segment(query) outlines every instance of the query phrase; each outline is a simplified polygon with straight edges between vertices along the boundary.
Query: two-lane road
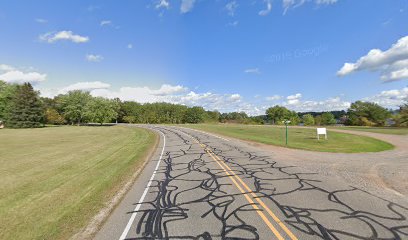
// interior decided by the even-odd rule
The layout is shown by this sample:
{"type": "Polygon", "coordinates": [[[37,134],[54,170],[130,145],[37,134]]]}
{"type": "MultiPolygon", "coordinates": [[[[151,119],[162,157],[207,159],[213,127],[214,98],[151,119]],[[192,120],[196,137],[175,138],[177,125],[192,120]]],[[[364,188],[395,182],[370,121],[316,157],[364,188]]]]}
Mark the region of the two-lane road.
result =
{"type": "Polygon", "coordinates": [[[272,156],[255,148],[221,138],[214,135],[178,127],[149,126],[161,134],[161,141],[156,154],[148,164],[134,185],[97,234],[95,239],[408,239],[408,207],[406,202],[394,203],[339,181],[335,176],[323,176],[306,170],[298,166],[292,166],[279,161],[279,156],[272,156]]]}

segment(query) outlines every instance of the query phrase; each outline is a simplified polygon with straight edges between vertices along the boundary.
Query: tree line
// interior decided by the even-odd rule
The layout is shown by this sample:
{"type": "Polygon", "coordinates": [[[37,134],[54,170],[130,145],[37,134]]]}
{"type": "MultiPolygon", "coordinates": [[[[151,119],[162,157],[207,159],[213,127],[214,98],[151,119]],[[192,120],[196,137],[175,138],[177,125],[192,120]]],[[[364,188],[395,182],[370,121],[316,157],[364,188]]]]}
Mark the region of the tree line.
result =
{"type": "Polygon", "coordinates": [[[167,103],[150,103],[142,104],[131,101],[122,101],[118,98],[114,99],[109,99],[101,97],[93,97],[87,92],[76,90],[50,98],[40,97],[40,93],[34,90],[30,83],[25,83],[21,85],[14,84],[10,84],[0,81],[0,120],[6,127],[15,128],[27,128],[38,127],[48,124],[62,125],[63,124],[78,125],[90,123],[114,123],[112,122],[159,124],[165,123],[172,124],[189,123],[218,122],[221,115],[218,111],[207,111],[203,108],[198,106],[190,107],[183,105],[167,103]]]}
{"type": "Polygon", "coordinates": [[[65,124],[78,125],[90,123],[98,123],[98,124],[119,122],[124,123],[165,124],[197,123],[210,122],[250,124],[283,124],[284,120],[289,120],[291,125],[297,125],[301,124],[309,126],[316,125],[330,125],[338,123],[348,125],[371,126],[384,126],[391,117],[395,126],[408,126],[408,104],[403,105],[398,111],[390,111],[374,103],[358,101],[352,104],[347,111],[298,113],[278,105],[267,109],[265,115],[255,116],[249,116],[244,112],[221,113],[217,111],[207,111],[199,106],[189,107],[184,105],[167,103],[150,103],[142,104],[132,101],[122,101],[118,98],[112,99],[91,96],[89,92],[76,90],[50,98],[40,97],[40,93],[34,90],[30,83],[26,83],[19,85],[6,83],[0,80],[0,120],[6,127],[15,128],[28,128],[39,127],[49,124],[61,125],[65,124]]]}

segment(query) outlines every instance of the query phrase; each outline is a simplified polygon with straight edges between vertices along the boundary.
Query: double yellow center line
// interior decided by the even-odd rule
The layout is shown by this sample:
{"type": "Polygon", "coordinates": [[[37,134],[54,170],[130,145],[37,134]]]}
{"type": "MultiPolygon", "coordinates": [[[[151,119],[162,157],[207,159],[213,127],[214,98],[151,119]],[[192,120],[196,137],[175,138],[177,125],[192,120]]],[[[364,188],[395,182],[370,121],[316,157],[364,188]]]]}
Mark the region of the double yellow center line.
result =
{"type": "Polygon", "coordinates": [[[287,235],[292,240],[298,240],[297,238],[285,225],[272,211],[260,198],[257,194],[253,192],[243,180],[223,161],[210,149],[208,149],[205,145],[201,143],[194,137],[190,136],[194,141],[202,147],[205,151],[224,171],[224,172],[231,180],[238,189],[245,197],[247,200],[266,224],[269,228],[279,240],[284,240],[285,238],[281,234],[275,227],[257,204],[255,204],[254,200],[258,202],[259,204],[268,214],[274,221],[287,235]]]}

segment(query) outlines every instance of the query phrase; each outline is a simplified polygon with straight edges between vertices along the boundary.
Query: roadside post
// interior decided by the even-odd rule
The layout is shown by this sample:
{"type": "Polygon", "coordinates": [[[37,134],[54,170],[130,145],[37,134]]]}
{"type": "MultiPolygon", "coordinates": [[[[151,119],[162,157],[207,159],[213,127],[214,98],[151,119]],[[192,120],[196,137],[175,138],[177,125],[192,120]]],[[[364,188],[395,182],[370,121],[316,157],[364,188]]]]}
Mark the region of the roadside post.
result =
{"type": "Polygon", "coordinates": [[[286,145],[288,145],[288,124],[292,121],[286,120],[284,121],[283,121],[286,127],[286,145]]]}

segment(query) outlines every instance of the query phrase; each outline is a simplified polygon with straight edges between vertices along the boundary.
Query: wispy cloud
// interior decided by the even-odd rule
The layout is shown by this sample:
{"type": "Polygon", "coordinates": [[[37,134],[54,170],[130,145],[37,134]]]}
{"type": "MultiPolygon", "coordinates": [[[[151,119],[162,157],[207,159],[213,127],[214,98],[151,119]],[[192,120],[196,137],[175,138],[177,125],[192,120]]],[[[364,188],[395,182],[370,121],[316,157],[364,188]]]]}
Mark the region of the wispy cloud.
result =
{"type": "Polygon", "coordinates": [[[170,5],[169,1],[167,0],[159,0],[155,6],[156,9],[160,9],[162,8],[169,9],[170,5]]]}
{"type": "MultiPolygon", "coordinates": [[[[284,11],[283,14],[285,15],[289,9],[294,8],[300,7],[301,6],[308,2],[313,2],[309,0],[283,0],[282,3],[284,11]]],[[[314,3],[318,6],[325,5],[329,5],[334,4],[338,2],[338,0],[315,0],[314,3]]]]}
{"type": "Polygon", "coordinates": [[[260,68],[248,68],[250,69],[246,69],[245,68],[244,73],[255,74],[259,74],[262,72],[258,69],[260,68]]]}
{"type": "Polygon", "coordinates": [[[48,23],[48,20],[40,18],[36,18],[35,21],[38,23],[43,24],[48,23]]]}
{"type": "Polygon", "coordinates": [[[239,23],[239,21],[235,21],[227,23],[227,26],[232,27],[237,27],[239,23]]]}
{"type": "Polygon", "coordinates": [[[100,26],[104,27],[105,26],[112,26],[112,21],[110,20],[103,20],[100,22],[100,26]]]}
{"type": "Polygon", "coordinates": [[[91,54],[87,54],[85,57],[87,61],[92,62],[101,62],[104,58],[100,55],[91,54]]]}
{"type": "Polygon", "coordinates": [[[40,40],[45,42],[52,43],[59,41],[70,41],[76,43],[85,43],[89,41],[90,40],[89,37],[75,34],[71,31],[62,31],[58,32],[50,32],[39,36],[39,38],[40,40]]]}
{"type": "Polygon", "coordinates": [[[261,16],[265,16],[269,14],[271,12],[272,8],[272,0],[264,0],[264,2],[266,5],[266,9],[259,11],[258,15],[259,14],[261,16]]]}
{"type": "Polygon", "coordinates": [[[238,7],[238,5],[236,1],[232,1],[228,3],[225,6],[226,12],[227,10],[228,15],[233,16],[235,15],[235,12],[238,7]]]}
{"type": "Polygon", "coordinates": [[[182,14],[192,11],[193,7],[194,9],[194,5],[196,1],[197,0],[182,0],[180,8],[180,11],[182,14]]]}
{"type": "Polygon", "coordinates": [[[101,9],[101,6],[93,5],[91,5],[87,7],[87,9],[90,13],[91,12],[101,9]]]}

